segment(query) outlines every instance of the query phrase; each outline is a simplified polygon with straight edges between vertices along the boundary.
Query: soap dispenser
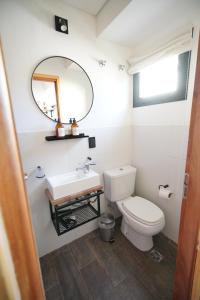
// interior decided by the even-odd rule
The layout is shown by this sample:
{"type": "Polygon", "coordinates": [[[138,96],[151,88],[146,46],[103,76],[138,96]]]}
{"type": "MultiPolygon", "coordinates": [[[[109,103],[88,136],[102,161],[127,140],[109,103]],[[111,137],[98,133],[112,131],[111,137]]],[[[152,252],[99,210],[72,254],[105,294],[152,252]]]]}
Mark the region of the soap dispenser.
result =
{"type": "Polygon", "coordinates": [[[78,128],[79,130],[78,126],[79,127],[77,123],[75,118],[74,118],[71,126],[72,134],[73,135],[79,135],[79,131],[78,128]]]}
{"type": "Polygon", "coordinates": [[[57,137],[61,137],[65,136],[65,131],[64,126],[61,121],[59,116],[58,119],[55,129],[56,129],[56,133],[57,137]]]}
{"type": "Polygon", "coordinates": [[[72,118],[70,118],[69,121],[69,123],[67,127],[66,134],[68,135],[72,135],[72,118]]]}

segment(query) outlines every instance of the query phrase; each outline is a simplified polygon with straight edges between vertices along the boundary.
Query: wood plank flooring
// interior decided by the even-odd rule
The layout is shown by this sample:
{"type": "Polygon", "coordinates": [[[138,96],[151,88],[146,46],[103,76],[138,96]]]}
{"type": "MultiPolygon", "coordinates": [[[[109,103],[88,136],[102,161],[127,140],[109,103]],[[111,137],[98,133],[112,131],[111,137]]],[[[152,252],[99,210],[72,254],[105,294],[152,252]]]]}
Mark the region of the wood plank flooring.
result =
{"type": "Polygon", "coordinates": [[[173,279],[175,270],[176,246],[162,235],[156,236],[154,240],[155,247],[164,255],[164,259],[160,263],[154,262],[148,253],[144,253],[136,249],[121,233],[119,223],[116,228],[115,243],[108,243],[101,241],[97,230],[45,256],[40,259],[42,273],[46,296],[46,300],[80,300],[84,299],[107,300],[172,300],[173,279]]]}

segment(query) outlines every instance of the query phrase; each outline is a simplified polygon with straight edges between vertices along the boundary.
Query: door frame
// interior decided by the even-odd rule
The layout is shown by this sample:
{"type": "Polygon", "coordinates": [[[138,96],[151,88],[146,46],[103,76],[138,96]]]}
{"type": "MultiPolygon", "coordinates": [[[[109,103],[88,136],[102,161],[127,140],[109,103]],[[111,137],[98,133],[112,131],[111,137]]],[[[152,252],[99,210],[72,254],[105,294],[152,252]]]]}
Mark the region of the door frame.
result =
{"type": "Polygon", "coordinates": [[[1,44],[0,42],[0,171],[0,212],[2,224],[1,229],[1,233],[5,234],[4,246],[8,243],[7,251],[4,247],[0,249],[5,256],[10,257],[10,269],[5,268],[5,260],[1,254],[0,262],[1,278],[4,282],[3,287],[0,291],[0,298],[5,299],[44,300],[44,291],[42,282],[38,256],[35,243],[32,225],[23,174],[22,166],[14,120],[6,73],[1,44]],[[20,297],[15,297],[9,292],[15,288],[15,296],[19,291],[20,297]],[[12,282],[10,277],[12,266],[14,271],[12,282]],[[6,284],[9,280],[9,286],[6,284]]]}

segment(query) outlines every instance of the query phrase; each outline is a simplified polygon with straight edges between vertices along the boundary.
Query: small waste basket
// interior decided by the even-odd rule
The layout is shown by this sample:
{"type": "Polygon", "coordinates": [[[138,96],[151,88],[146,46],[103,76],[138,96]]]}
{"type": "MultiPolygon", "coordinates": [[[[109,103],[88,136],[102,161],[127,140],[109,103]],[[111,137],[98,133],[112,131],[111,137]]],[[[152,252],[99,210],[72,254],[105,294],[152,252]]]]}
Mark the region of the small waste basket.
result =
{"type": "Polygon", "coordinates": [[[108,242],[113,240],[114,239],[115,221],[114,216],[112,214],[108,213],[107,214],[103,214],[100,218],[99,223],[100,235],[103,241],[107,241],[108,242]]]}

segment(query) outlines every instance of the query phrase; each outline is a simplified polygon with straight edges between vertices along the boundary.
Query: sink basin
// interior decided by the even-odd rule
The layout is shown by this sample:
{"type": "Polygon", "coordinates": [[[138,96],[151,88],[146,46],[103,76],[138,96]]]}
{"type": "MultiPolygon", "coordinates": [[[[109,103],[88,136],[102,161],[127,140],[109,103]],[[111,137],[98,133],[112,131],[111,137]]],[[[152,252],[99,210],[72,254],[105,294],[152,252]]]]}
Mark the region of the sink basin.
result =
{"type": "Polygon", "coordinates": [[[47,182],[47,186],[50,192],[54,199],[56,199],[60,198],[86,190],[96,186],[100,185],[100,178],[99,174],[91,170],[89,172],[80,176],[80,174],[76,171],[58,175],[50,177],[47,177],[46,182],[47,182]]]}

